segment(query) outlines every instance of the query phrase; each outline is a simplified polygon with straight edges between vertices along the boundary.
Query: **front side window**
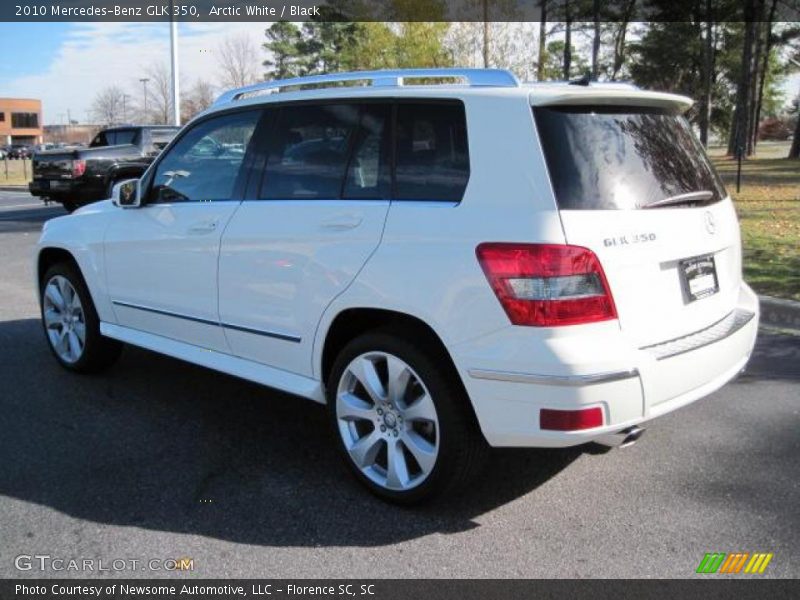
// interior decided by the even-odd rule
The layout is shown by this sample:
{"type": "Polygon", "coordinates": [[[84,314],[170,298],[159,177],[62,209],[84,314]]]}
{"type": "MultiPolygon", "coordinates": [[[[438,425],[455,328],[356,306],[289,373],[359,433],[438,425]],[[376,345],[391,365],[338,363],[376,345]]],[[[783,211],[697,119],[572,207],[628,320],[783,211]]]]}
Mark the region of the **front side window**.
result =
{"type": "Polygon", "coordinates": [[[227,200],[232,197],[237,178],[240,172],[247,148],[260,116],[260,111],[248,111],[229,114],[206,120],[196,125],[181,138],[160,161],[155,172],[149,198],[149,202],[170,202],[227,200]]]}
{"type": "Polygon", "coordinates": [[[283,107],[280,111],[275,129],[270,136],[266,166],[262,183],[260,197],[266,199],[339,199],[353,136],[359,123],[359,107],[352,104],[332,104],[283,107]]]}
{"type": "Polygon", "coordinates": [[[396,190],[395,195],[396,199],[461,201],[469,176],[469,159],[464,105],[457,103],[402,103],[398,105],[396,129],[396,190]]]}

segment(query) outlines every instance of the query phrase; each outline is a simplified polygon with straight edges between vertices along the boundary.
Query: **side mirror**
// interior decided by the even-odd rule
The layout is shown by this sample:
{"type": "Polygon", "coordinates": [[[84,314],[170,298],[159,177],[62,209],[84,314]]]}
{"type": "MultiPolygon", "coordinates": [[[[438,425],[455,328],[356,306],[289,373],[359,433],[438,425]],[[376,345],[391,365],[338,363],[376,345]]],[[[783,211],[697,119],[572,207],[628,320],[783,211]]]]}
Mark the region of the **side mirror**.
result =
{"type": "Polygon", "coordinates": [[[137,208],[141,206],[141,194],[140,181],[137,179],[131,179],[115,184],[112,191],[112,203],[123,208],[137,208]]]}

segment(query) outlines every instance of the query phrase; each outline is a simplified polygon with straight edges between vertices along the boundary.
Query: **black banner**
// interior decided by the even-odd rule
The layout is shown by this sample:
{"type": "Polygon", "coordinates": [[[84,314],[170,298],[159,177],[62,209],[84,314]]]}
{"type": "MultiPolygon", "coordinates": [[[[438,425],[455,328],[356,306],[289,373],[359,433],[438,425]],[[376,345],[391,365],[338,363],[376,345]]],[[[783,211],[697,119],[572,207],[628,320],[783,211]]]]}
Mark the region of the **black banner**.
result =
{"type": "MultiPolygon", "coordinates": [[[[428,21],[454,22],[459,21],[528,22],[542,20],[542,0],[292,0],[132,0],[3,0],[0,4],[0,21],[15,22],[38,22],[55,21],[78,22],[152,22],[176,20],[182,22],[259,22],[320,20],[325,21],[428,21]]],[[[601,2],[577,2],[573,0],[545,0],[545,19],[551,22],[636,21],[751,21],[766,20],[766,11],[759,11],[760,4],[752,0],[725,3],[676,0],[669,2],[650,0],[605,0],[601,2]]],[[[781,0],[776,4],[774,21],[800,21],[800,0],[781,0]]]]}
{"type": "Polygon", "coordinates": [[[720,600],[734,598],[738,600],[797,598],[800,593],[800,583],[796,580],[609,580],[211,580],[194,580],[180,577],[176,579],[124,580],[0,580],[0,599],[5,600],[41,599],[50,600],[90,600],[171,599],[222,600],[246,598],[253,600],[291,599],[300,600],[324,598],[335,600],[355,599],[372,600],[479,600],[507,598],[565,599],[582,598],[623,600],[628,598],[637,600],[678,598],[687,599],[720,600]]]}

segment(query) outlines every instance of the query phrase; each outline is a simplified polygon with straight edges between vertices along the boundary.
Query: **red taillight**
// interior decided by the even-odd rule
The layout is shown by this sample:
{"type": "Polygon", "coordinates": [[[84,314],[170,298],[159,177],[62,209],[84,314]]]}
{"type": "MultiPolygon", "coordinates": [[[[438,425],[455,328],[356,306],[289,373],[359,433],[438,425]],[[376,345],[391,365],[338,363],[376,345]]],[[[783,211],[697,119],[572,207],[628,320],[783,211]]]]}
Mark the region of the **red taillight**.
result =
{"type": "Polygon", "coordinates": [[[540,429],[546,430],[567,431],[582,430],[602,426],[603,422],[603,415],[601,407],[593,407],[593,408],[577,410],[566,410],[544,409],[540,409],[540,429]]]}
{"type": "Polygon", "coordinates": [[[72,176],[75,178],[82,176],[86,170],[86,160],[72,160],[72,176]]]}
{"type": "Polygon", "coordinates": [[[581,324],[613,319],[617,317],[616,310],[607,280],[597,257],[590,249],[576,246],[543,244],[484,243],[477,246],[476,253],[483,270],[496,295],[514,325],[549,326],[581,324]]]}

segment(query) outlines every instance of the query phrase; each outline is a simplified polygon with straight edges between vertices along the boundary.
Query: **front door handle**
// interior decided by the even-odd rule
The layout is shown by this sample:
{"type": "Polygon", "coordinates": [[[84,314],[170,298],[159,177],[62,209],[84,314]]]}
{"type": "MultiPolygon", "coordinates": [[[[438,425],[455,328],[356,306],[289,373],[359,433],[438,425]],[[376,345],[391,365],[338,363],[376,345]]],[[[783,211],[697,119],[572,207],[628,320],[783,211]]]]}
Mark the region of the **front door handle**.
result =
{"type": "Polygon", "coordinates": [[[195,234],[199,234],[210,233],[216,230],[218,222],[216,221],[205,221],[196,223],[191,225],[188,229],[189,233],[195,234]]]}
{"type": "Polygon", "coordinates": [[[344,214],[335,216],[323,222],[321,226],[325,229],[339,231],[353,229],[357,227],[362,223],[363,219],[362,215],[352,214],[344,214]]]}

